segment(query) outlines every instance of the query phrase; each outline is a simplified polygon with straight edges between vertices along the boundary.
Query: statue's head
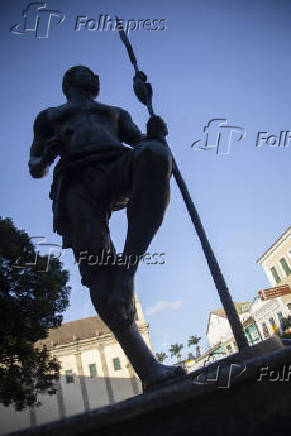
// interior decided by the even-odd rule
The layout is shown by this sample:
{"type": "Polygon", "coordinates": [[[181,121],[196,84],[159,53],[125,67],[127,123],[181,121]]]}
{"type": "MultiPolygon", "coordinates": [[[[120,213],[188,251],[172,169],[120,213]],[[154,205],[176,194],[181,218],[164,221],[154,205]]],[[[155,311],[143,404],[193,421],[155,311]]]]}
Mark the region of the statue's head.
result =
{"type": "Polygon", "coordinates": [[[62,87],[63,92],[65,96],[69,99],[71,95],[71,89],[80,90],[81,93],[87,92],[91,98],[95,98],[99,93],[100,84],[99,81],[99,76],[94,74],[88,67],[79,65],[73,67],[66,71],[65,75],[63,76],[62,87]]]}

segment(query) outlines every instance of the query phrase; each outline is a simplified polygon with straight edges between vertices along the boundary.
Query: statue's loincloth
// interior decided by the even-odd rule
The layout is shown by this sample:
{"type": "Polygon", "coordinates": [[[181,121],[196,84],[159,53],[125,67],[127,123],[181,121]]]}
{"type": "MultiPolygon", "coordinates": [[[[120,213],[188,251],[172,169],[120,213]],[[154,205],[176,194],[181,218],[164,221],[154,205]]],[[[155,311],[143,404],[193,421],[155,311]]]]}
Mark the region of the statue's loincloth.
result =
{"type": "Polygon", "coordinates": [[[123,146],[108,148],[99,150],[87,156],[79,156],[72,158],[65,156],[61,157],[54,170],[53,181],[50,194],[52,201],[54,233],[55,232],[63,236],[63,248],[74,248],[74,242],[72,239],[72,230],[70,227],[70,214],[74,212],[74,203],[71,208],[66,205],[66,194],[71,186],[76,186],[79,192],[88,203],[88,207],[98,209],[99,204],[105,205],[109,216],[111,211],[123,209],[128,205],[131,183],[131,165],[133,154],[133,150],[123,146]]]}

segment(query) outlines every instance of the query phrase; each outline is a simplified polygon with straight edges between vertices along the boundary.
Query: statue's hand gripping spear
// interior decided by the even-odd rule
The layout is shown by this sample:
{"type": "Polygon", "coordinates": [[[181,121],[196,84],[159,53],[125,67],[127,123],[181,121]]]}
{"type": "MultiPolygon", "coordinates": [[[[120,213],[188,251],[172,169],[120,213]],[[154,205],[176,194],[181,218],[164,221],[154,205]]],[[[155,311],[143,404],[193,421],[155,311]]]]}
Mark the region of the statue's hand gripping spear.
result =
{"type": "MultiPolygon", "coordinates": [[[[235,339],[240,350],[248,347],[248,343],[244,333],[242,325],[223,275],[207,237],[196,208],[192,200],[184,180],[174,158],[173,159],[173,174],[178,186],[202,246],[203,251],[221,301],[232,328],[235,339]]],[[[147,77],[144,72],[140,71],[138,67],[137,60],[134,54],[132,46],[122,27],[122,22],[116,17],[120,37],[127,49],[129,57],[135,71],[133,82],[134,91],[138,99],[147,107],[150,117],[155,117],[152,105],[152,97],[153,93],[151,84],[147,82],[147,77]]]]}

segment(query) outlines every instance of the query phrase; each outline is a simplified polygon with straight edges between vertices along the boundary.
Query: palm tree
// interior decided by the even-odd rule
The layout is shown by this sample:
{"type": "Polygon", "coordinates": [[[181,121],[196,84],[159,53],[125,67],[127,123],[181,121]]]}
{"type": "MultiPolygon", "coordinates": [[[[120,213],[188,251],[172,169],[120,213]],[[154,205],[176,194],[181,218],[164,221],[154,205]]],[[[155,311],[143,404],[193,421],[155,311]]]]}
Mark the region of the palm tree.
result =
{"type": "Polygon", "coordinates": [[[158,361],[162,363],[164,360],[168,358],[168,356],[165,352],[161,351],[160,353],[156,353],[156,357],[158,361]]]}
{"type": "Polygon", "coordinates": [[[177,362],[178,364],[181,360],[181,350],[183,349],[183,345],[177,343],[172,345],[171,346],[169,350],[169,351],[171,355],[171,359],[174,356],[178,357],[177,358],[177,362]]]}
{"type": "Polygon", "coordinates": [[[202,337],[199,337],[195,335],[196,336],[191,336],[188,341],[188,347],[193,346],[191,345],[196,345],[200,342],[201,338],[202,337]]]}
{"type": "Polygon", "coordinates": [[[194,335],[195,336],[191,336],[188,341],[188,347],[193,346],[191,345],[196,346],[196,358],[200,356],[200,346],[198,345],[199,341],[200,343],[201,337],[194,335]]]}

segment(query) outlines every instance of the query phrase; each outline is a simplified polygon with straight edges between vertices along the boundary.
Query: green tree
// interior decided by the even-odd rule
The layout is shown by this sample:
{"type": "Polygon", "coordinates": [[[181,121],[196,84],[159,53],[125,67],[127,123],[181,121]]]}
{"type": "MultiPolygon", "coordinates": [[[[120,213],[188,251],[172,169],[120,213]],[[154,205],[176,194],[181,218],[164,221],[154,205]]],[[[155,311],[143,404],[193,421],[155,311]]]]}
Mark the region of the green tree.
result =
{"type": "Polygon", "coordinates": [[[38,403],[38,393],[46,391],[50,394],[55,393],[54,382],[58,377],[58,362],[49,356],[46,348],[38,349],[34,346],[36,341],[47,338],[48,329],[58,327],[62,321],[61,313],[65,310],[69,303],[70,288],[66,286],[68,279],[68,272],[62,269],[62,265],[57,258],[50,256],[40,256],[36,251],[27,234],[23,231],[17,229],[10,218],[4,219],[0,218],[0,320],[0,402],[6,406],[14,404],[17,411],[38,403]]]}
{"type": "Polygon", "coordinates": [[[156,357],[159,362],[162,362],[169,357],[167,355],[165,352],[159,352],[161,353],[156,353],[156,357]]]}
{"type": "Polygon", "coordinates": [[[188,341],[188,347],[193,346],[191,345],[196,345],[200,342],[201,338],[202,337],[199,337],[195,335],[196,336],[191,336],[188,341]]]}
{"type": "Polygon", "coordinates": [[[181,344],[175,343],[177,344],[172,344],[169,350],[170,354],[170,357],[176,356],[177,358],[177,360],[178,364],[181,360],[181,350],[183,349],[183,345],[181,344]]]}
{"type": "Polygon", "coordinates": [[[200,355],[200,346],[198,345],[201,339],[201,337],[194,335],[190,337],[188,341],[188,347],[195,346],[196,346],[196,357],[199,357],[200,355]]]}

